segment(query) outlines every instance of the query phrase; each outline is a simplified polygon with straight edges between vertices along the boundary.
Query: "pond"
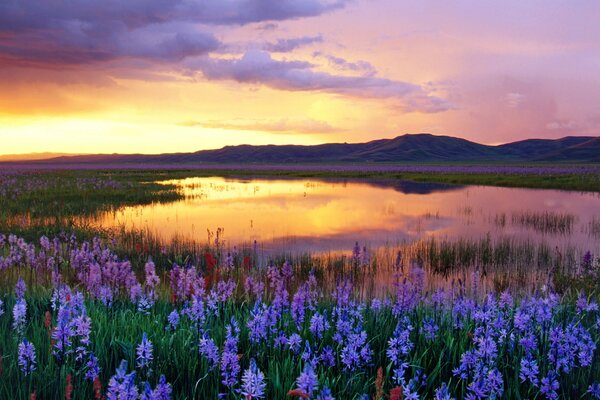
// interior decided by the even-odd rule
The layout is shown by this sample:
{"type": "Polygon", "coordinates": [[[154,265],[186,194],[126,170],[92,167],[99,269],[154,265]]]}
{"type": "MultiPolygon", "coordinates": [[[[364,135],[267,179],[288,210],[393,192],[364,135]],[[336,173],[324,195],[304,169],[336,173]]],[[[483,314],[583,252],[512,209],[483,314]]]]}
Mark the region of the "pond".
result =
{"type": "Polygon", "coordinates": [[[102,214],[96,221],[105,227],[121,226],[151,231],[166,241],[178,237],[200,241],[213,240],[218,229],[221,242],[231,247],[256,244],[265,252],[328,252],[349,251],[358,240],[361,246],[372,248],[409,242],[433,236],[442,239],[475,239],[487,236],[493,238],[508,237],[514,240],[543,243],[551,248],[574,248],[596,252],[600,249],[600,198],[599,194],[548,190],[388,181],[293,179],[253,179],[214,177],[197,177],[163,182],[180,185],[186,199],[170,203],[125,207],[114,212],[102,214]]]}

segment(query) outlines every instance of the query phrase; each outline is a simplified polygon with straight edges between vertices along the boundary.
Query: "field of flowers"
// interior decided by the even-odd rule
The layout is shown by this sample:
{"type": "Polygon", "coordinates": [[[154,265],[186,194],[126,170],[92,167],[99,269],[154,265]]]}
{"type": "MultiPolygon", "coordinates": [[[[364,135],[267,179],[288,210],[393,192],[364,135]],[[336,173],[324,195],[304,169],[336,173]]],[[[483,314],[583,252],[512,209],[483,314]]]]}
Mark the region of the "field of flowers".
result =
{"type": "MultiPolygon", "coordinates": [[[[213,249],[205,254],[203,263],[134,262],[116,253],[113,244],[98,239],[88,242],[63,234],[51,239],[44,236],[31,243],[14,235],[0,237],[0,398],[13,399],[220,399],[454,399],[514,398],[519,399],[600,398],[600,360],[596,351],[600,334],[600,317],[596,294],[579,292],[556,295],[550,286],[526,295],[483,291],[477,270],[468,285],[462,280],[451,281],[444,291],[430,286],[419,263],[397,263],[394,267],[395,285],[389,295],[365,300],[356,289],[356,279],[345,271],[333,272],[334,290],[326,290],[318,270],[283,261],[262,265],[250,256],[213,249]]],[[[600,260],[588,253],[580,262],[588,280],[597,283],[600,260]]],[[[358,247],[350,257],[361,259],[358,247]]],[[[358,261],[353,268],[371,268],[358,261]]]]}

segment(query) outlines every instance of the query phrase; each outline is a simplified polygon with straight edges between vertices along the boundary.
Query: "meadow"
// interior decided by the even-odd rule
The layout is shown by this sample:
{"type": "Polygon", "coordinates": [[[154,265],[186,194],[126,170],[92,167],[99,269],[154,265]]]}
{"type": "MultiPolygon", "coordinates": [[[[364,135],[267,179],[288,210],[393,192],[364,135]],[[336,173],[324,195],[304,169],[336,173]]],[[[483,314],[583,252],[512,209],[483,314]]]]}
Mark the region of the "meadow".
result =
{"type": "MultiPolygon", "coordinates": [[[[220,399],[369,399],[600,398],[600,360],[596,351],[600,335],[598,300],[600,261],[596,253],[509,238],[430,238],[373,249],[357,244],[341,254],[287,253],[263,255],[253,245],[229,247],[217,233],[200,242],[182,238],[166,243],[149,230],[101,229],[86,224],[85,216],[136,204],[167,203],[186,197],[176,186],[154,182],[196,175],[193,171],[62,171],[0,175],[0,254],[0,398],[23,399],[220,399]]],[[[488,217],[499,225],[522,226],[547,235],[567,235],[573,230],[574,216],[566,213],[521,212],[488,217]]],[[[597,219],[585,226],[594,237],[597,219]]]]}

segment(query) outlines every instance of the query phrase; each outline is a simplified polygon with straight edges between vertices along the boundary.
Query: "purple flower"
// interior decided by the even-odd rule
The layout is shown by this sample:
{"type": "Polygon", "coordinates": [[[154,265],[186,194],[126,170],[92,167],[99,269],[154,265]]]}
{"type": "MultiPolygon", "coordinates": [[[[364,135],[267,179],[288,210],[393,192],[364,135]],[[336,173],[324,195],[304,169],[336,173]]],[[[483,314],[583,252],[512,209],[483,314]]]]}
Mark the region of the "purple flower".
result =
{"type": "Polygon", "coordinates": [[[118,367],[114,376],[110,378],[108,387],[107,400],[138,400],[139,394],[138,389],[135,383],[135,372],[127,373],[127,361],[122,360],[119,367],[118,367]]]}
{"type": "Polygon", "coordinates": [[[161,375],[159,381],[154,390],[152,390],[149,383],[147,381],[146,383],[144,392],[140,398],[140,400],[171,400],[172,388],[170,384],[166,382],[166,379],[164,375],[161,375]]]}
{"type": "Polygon", "coordinates": [[[421,329],[421,332],[425,338],[428,342],[432,342],[435,340],[437,332],[439,328],[432,319],[428,318],[423,321],[423,325],[421,329]]]}
{"type": "Polygon", "coordinates": [[[199,344],[199,352],[202,356],[206,357],[209,362],[211,369],[216,366],[219,362],[219,357],[218,348],[212,338],[205,335],[200,339],[199,344]]]}
{"type": "Polygon", "coordinates": [[[304,368],[302,372],[298,377],[296,381],[296,388],[306,393],[311,397],[318,388],[318,378],[311,364],[307,363],[304,368]]]}
{"type": "Polygon", "coordinates": [[[136,353],[136,367],[142,370],[146,370],[148,375],[149,375],[151,371],[150,366],[153,360],[153,346],[152,342],[148,340],[146,333],[144,331],[141,343],[137,346],[136,353]]]}
{"type": "Polygon", "coordinates": [[[301,347],[302,341],[302,339],[300,335],[296,333],[290,335],[287,341],[288,346],[292,352],[297,353],[298,353],[301,347]]]}
{"type": "Polygon", "coordinates": [[[18,349],[18,364],[22,372],[26,376],[32,373],[36,368],[36,354],[34,346],[24,338],[23,341],[19,344],[18,349]]]}
{"type": "Polygon", "coordinates": [[[435,395],[434,399],[437,400],[453,400],[450,393],[448,386],[446,383],[442,383],[440,387],[435,390],[435,395]]]}
{"type": "Polygon", "coordinates": [[[334,398],[333,396],[330,389],[327,387],[323,387],[319,393],[316,398],[316,400],[335,400],[335,396],[334,398]]]}
{"type": "Polygon", "coordinates": [[[317,312],[313,315],[311,319],[309,328],[312,334],[318,339],[322,338],[324,332],[328,330],[330,326],[325,315],[323,315],[317,312]]]}
{"type": "Polygon", "coordinates": [[[522,382],[529,381],[533,386],[537,387],[539,382],[538,376],[539,374],[539,369],[536,361],[531,359],[523,358],[520,363],[520,368],[519,377],[522,382]]]}
{"type": "Polygon", "coordinates": [[[180,321],[180,317],[178,312],[175,308],[168,316],[167,319],[169,326],[170,330],[176,330],[178,326],[180,321]]]}
{"type": "Polygon", "coordinates": [[[156,275],[155,266],[155,265],[150,257],[145,265],[145,283],[146,287],[150,290],[153,290],[160,282],[160,278],[156,275]]]}
{"type": "Polygon", "coordinates": [[[26,290],[26,285],[22,277],[19,277],[17,282],[15,286],[15,294],[17,299],[24,299],[24,297],[26,290]]]}
{"type": "Polygon", "coordinates": [[[557,392],[559,388],[559,384],[556,373],[554,371],[550,371],[547,376],[542,379],[542,384],[540,388],[540,392],[548,399],[558,399],[558,394],[557,392]]]}
{"type": "Polygon", "coordinates": [[[600,384],[598,383],[592,383],[588,388],[587,393],[588,393],[595,399],[600,399],[600,384]]]}
{"type": "Polygon", "coordinates": [[[335,354],[331,346],[328,346],[324,347],[319,358],[320,362],[326,367],[333,367],[336,365],[336,361],[335,354]]]}
{"type": "Polygon", "coordinates": [[[368,365],[371,361],[372,352],[367,341],[367,334],[364,330],[359,333],[349,335],[346,343],[341,352],[341,360],[347,370],[351,371],[355,371],[368,365]]]}
{"type": "Polygon", "coordinates": [[[26,324],[27,304],[24,299],[20,299],[16,301],[16,302],[13,308],[13,323],[12,328],[21,336],[24,332],[26,324]]]}
{"type": "Polygon", "coordinates": [[[242,378],[242,393],[248,400],[253,399],[260,399],[264,397],[265,393],[266,385],[264,375],[257,367],[254,359],[251,359],[249,368],[244,371],[242,378]]]}
{"type": "Polygon", "coordinates": [[[85,379],[90,381],[94,381],[99,375],[100,373],[100,369],[98,365],[98,361],[94,354],[93,353],[89,353],[89,357],[87,362],[86,365],[86,370],[85,379]]]}
{"type": "Polygon", "coordinates": [[[237,384],[240,370],[238,355],[239,328],[236,321],[233,317],[226,329],[226,338],[221,357],[221,369],[222,383],[226,386],[231,389],[237,384]]]}

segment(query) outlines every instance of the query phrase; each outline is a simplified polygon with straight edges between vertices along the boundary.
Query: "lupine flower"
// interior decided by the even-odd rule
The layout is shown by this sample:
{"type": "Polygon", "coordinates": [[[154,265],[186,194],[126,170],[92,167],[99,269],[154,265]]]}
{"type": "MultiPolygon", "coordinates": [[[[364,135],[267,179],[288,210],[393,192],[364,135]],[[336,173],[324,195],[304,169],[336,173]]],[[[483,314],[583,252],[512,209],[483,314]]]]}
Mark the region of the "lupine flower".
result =
{"type": "Polygon", "coordinates": [[[311,318],[310,325],[309,329],[314,336],[318,339],[322,337],[324,332],[328,330],[330,326],[325,315],[323,315],[317,312],[311,318]]]}
{"type": "Polygon", "coordinates": [[[171,400],[172,388],[170,384],[166,382],[166,379],[164,375],[161,375],[158,383],[154,390],[152,390],[149,383],[145,381],[145,386],[144,391],[141,396],[139,400],[171,400]]]}
{"type": "Polygon", "coordinates": [[[115,375],[110,379],[108,387],[107,400],[138,400],[139,394],[138,389],[135,383],[136,374],[133,372],[127,374],[127,361],[122,360],[120,365],[117,369],[115,375]]]}
{"type": "Polygon", "coordinates": [[[152,342],[148,340],[146,333],[144,331],[141,343],[137,346],[136,353],[136,367],[142,370],[146,370],[149,375],[151,371],[150,366],[153,360],[153,346],[152,342]]]}
{"type": "Polygon", "coordinates": [[[16,301],[16,302],[13,308],[13,323],[12,327],[19,335],[23,334],[25,329],[26,323],[27,304],[24,299],[20,299],[16,301]]]}
{"type": "Polygon", "coordinates": [[[316,397],[316,400],[335,400],[335,398],[332,394],[330,389],[326,387],[323,387],[316,397]]]}
{"type": "Polygon", "coordinates": [[[423,321],[423,325],[421,329],[421,332],[427,341],[431,342],[435,340],[437,332],[439,328],[432,319],[426,319],[423,321]]]}
{"type": "Polygon", "coordinates": [[[539,372],[539,369],[536,361],[531,359],[523,358],[520,363],[520,368],[519,377],[522,382],[529,381],[533,386],[537,387],[539,382],[538,376],[539,372]]]}
{"type": "Polygon", "coordinates": [[[219,357],[218,348],[214,341],[209,337],[205,335],[200,339],[198,349],[199,347],[199,353],[205,357],[206,357],[209,362],[211,368],[215,367],[219,362],[219,357]]]}
{"type": "Polygon", "coordinates": [[[98,365],[98,360],[93,353],[89,353],[88,362],[87,360],[86,367],[85,365],[86,369],[85,379],[91,381],[95,381],[99,376],[100,372],[100,368],[98,365]]]}
{"type": "Polygon", "coordinates": [[[367,334],[364,330],[359,333],[349,335],[346,343],[341,352],[341,360],[347,370],[354,371],[367,366],[371,361],[372,352],[367,341],[367,334]]]}
{"type": "Polygon", "coordinates": [[[437,400],[453,400],[455,399],[451,397],[447,383],[443,383],[439,388],[435,390],[435,395],[434,399],[437,400]]]}
{"type": "Polygon", "coordinates": [[[313,393],[318,389],[318,378],[311,364],[307,363],[304,368],[302,372],[298,377],[296,381],[296,389],[306,393],[312,397],[313,393]]]}
{"type": "Polygon", "coordinates": [[[556,373],[554,371],[550,371],[547,376],[542,379],[542,383],[540,388],[540,392],[548,399],[558,399],[558,394],[557,392],[559,388],[559,383],[557,379],[556,373]]]}
{"type": "Polygon", "coordinates": [[[178,326],[180,321],[180,317],[179,314],[175,308],[168,316],[167,319],[169,326],[170,330],[176,330],[178,326]]]}
{"type": "Polygon", "coordinates": [[[301,336],[296,333],[294,333],[287,339],[287,343],[291,351],[295,353],[298,353],[301,347],[302,341],[302,340],[301,336]]]}
{"type": "Polygon", "coordinates": [[[2,300],[0,298],[0,317],[4,314],[5,310],[4,312],[4,304],[2,300]]]}
{"type": "Polygon", "coordinates": [[[26,291],[26,286],[25,282],[22,277],[19,277],[17,282],[15,286],[15,295],[18,300],[23,299],[26,291]]]}
{"type": "Polygon", "coordinates": [[[242,378],[242,393],[248,400],[255,399],[262,399],[265,395],[266,384],[265,382],[264,375],[257,367],[254,359],[251,359],[249,368],[244,371],[242,378]]]}
{"type": "Polygon", "coordinates": [[[234,387],[238,382],[238,378],[240,370],[238,355],[239,328],[236,321],[232,318],[231,322],[226,329],[226,338],[221,358],[221,367],[222,383],[230,389],[234,387]]]}
{"type": "Polygon", "coordinates": [[[592,383],[588,388],[587,393],[588,393],[595,399],[600,399],[600,384],[598,383],[592,383]]]}
{"type": "Polygon", "coordinates": [[[18,349],[18,364],[22,372],[26,376],[32,373],[36,368],[36,354],[34,346],[24,338],[23,341],[19,344],[18,349]]]}

